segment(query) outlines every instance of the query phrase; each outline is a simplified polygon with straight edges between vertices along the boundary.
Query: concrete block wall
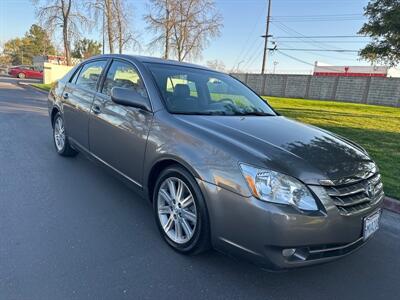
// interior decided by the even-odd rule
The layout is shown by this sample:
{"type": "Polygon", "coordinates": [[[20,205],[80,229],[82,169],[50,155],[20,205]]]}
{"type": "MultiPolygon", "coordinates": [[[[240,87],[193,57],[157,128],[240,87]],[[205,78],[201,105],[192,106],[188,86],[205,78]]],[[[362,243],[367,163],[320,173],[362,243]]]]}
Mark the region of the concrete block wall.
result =
{"type": "Polygon", "coordinates": [[[357,77],[337,77],[302,75],[293,75],[271,74],[264,75],[256,74],[231,74],[248,85],[259,94],[265,96],[270,96],[300,98],[364,103],[400,107],[400,78],[357,77]]]}

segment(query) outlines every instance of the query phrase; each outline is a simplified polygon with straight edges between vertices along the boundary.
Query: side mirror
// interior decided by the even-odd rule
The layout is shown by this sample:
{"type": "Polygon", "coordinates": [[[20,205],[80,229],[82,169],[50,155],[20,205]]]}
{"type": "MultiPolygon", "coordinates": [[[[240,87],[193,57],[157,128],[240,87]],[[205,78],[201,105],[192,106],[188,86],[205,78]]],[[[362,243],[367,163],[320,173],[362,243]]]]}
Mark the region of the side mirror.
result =
{"type": "Polygon", "coordinates": [[[135,91],[131,89],[118,87],[113,87],[111,90],[111,97],[112,101],[116,103],[121,105],[134,107],[143,109],[147,111],[151,111],[151,106],[149,100],[141,95],[135,91]]]}

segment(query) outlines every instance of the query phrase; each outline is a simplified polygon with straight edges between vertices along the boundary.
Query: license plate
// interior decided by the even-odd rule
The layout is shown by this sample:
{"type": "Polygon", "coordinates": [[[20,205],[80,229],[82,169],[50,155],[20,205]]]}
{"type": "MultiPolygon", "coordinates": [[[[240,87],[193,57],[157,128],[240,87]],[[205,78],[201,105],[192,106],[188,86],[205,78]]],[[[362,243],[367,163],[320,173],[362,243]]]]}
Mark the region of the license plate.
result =
{"type": "Polygon", "coordinates": [[[364,217],[364,221],[363,236],[364,240],[368,239],[369,237],[379,229],[379,223],[381,212],[382,211],[379,211],[375,213],[365,218],[364,217]]]}

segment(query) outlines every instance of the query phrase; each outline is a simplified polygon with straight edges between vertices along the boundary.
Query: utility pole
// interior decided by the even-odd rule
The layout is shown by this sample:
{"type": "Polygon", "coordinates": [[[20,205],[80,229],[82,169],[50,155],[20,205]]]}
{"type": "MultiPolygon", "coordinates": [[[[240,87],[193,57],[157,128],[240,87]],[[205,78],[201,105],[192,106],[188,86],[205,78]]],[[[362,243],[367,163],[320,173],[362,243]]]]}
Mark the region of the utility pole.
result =
{"type": "Polygon", "coordinates": [[[265,39],[265,40],[263,56],[263,61],[262,65],[261,74],[264,74],[265,72],[267,61],[267,54],[268,48],[267,50],[268,44],[268,38],[270,37],[269,32],[270,19],[271,9],[271,0],[268,0],[268,7],[267,18],[266,31],[265,36],[262,37],[265,39]]]}

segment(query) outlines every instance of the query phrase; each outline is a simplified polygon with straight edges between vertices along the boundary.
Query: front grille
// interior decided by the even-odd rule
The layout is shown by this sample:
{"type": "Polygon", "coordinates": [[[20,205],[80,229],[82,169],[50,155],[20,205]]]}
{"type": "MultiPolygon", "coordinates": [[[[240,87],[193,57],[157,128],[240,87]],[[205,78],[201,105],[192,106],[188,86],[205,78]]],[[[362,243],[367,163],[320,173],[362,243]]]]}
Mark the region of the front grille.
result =
{"type": "Polygon", "coordinates": [[[380,174],[376,173],[376,174],[367,179],[362,180],[355,183],[328,187],[324,187],[342,215],[351,215],[359,213],[370,208],[382,200],[384,196],[383,187],[380,174]]]}

